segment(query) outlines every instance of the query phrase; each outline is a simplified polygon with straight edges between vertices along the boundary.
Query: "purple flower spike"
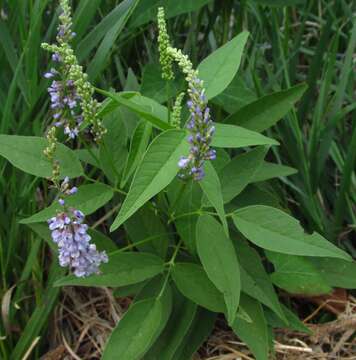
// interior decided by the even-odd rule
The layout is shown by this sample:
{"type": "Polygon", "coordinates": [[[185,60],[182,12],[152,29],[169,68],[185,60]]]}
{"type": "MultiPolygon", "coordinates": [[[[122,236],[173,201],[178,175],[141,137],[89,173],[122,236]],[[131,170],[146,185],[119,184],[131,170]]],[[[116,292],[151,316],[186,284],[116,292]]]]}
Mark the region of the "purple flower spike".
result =
{"type": "Polygon", "coordinates": [[[181,169],[179,176],[181,178],[191,178],[197,181],[201,180],[205,175],[203,167],[204,165],[204,161],[216,159],[216,151],[210,148],[212,137],[215,131],[215,127],[214,127],[210,117],[210,110],[207,104],[207,98],[203,86],[203,82],[199,79],[195,77],[188,84],[188,93],[190,98],[187,103],[190,113],[190,118],[188,121],[186,126],[190,133],[188,137],[188,141],[191,145],[188,157],[183,157],[179,160],[178,165],[181,169]]]}
{"type": "Polygon", "coordinates": [[[64,212],[57,214],[57,216],[48,220],[49,228],[52,232],[52,241],[57,244],[59,252],[58,258],[61,266],[71,268],[75,276],[80,277],[85,277],[94,274],[98,274],[101,263],[108,263],[108,258],[105,251],[99,252],[96,248],[95,244],[90,244],[91,238],[87,233],[88,226],[83,224],[84,216],[80,210],[71,209],[68,213],[64,212]]]}

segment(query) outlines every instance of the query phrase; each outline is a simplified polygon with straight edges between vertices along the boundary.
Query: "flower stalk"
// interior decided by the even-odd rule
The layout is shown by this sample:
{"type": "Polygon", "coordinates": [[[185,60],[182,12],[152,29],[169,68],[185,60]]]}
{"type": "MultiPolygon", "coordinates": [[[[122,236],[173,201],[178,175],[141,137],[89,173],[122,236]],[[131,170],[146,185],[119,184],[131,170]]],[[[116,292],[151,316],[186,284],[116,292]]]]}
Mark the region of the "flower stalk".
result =
{"type": "MultiPolygon", "coordinates": [[[[164,12],[163,8],[159,8],[158,12],[159,44],[160,58],[162,69],[162,77],[166,79],[173,78],[172,62],[176,62],[183,73],[188,84],[188,93],[189,99],[187,103],[190,113],[190,117],[186,125],[189,132],[188,141],[190,144],[190,150],[188,156],[182,156],[178,163],[180,170],[179,177],[183,179],[192,179],[198,181],[204,177],[204,162],[208,160],[213,160],[217,157],[215,150],[210,148],[211,143],[215,128],[211,119],[210,112],[202,80],[198,76],[198,71],[194,69],[189,57],[180,50],[171,46],[164,19],[164,12]]],[[[178,104],[173,112],[174,127],[178,122],[178,108],[179,110],[179,123],[180,121],[180,109],[178,104]]]]}

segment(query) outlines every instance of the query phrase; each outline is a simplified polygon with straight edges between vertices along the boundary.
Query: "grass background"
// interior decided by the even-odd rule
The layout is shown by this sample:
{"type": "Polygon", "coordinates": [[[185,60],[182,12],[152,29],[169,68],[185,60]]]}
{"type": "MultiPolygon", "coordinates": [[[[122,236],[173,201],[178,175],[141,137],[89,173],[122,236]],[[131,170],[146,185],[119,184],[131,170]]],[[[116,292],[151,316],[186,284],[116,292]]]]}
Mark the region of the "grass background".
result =
{"type": "MultiPolygon", "coordinates": [[[[104,89],[140,89],[143,94],[162,102],[167,101],[159,75],[155,13],[158,4],[165,6],[169,16],[168,29],[174,38],[175,45],[184,49],[195,64],[242,30],[250,31],[247,49],[237,76],[225,92],[213,100],[213,112],[216,120],[221,121],[242,106],[257,98],[305,81],[309,87],[298,106],[270,131],[270,135],[279,140],[281,146],[273,149],[273,160],[295,168],[298,172],[293,176],[276,181],[274,188],[295,216],[303,222],[308,231],[317,230],[356,257],[356,245],[352,241],[356,223],[355,219],[356,179],[354,170],[356,157],[355,86],[356,4],[351,0],[310,0],[306,1],[284,0],[201,0],[191,1],[141,0],[123,28],[119,21],[123,6],[120,1],[108,0],[74,0],[74,29],[77,34],[74,44],[77,54],[94,84],[104,89]],[[286,6],[264,6],[273,4],[286,6]]],[[[2,302],[0,329],[0,359],[20,359],[36,342],[37,337],[42,336],[31,355],[35,359],[48,350],[46,338],[48,320],[60,298],[60,290],[51,286],[53,277],[61,271],[51,259],[40,235],[24,225],[17,224],[19,219],[33,213],[47,203],[47,195],[41,180],[22,173],[0,157],[0,295],[2,302]]],[[[56,32],[58,10],[56,1],[44,0],[0,0],[0,134],[42,135],[50,121],[47,92],[48,81],[41,76],[48,68],[48,54],[41,50],[40,42],[53,40],[56,32]]],[[[172,95],[178,91],[179,83],[169,91],[172,95]]]]}

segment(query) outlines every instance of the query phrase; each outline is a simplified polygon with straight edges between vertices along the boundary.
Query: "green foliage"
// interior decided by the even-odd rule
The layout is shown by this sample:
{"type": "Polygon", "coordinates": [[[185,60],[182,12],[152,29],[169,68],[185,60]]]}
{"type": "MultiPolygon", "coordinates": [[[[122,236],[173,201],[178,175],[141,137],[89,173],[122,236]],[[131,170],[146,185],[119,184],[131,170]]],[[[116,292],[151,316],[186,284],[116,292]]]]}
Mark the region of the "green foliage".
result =
{"type": "MultiPolygon", "coordinates": [[[[76,208],[80,208],[82,212],[87,216],[103,206],[110,201],[114,194],[111,188],[104,184],[97,183],[95,184],[83,185],[78,188],[78,192],[68,199],[67,205],[76,208]]],[[[60,211],[61,207],[57,202],[53,202],[48,208],[44,209],[37,213],[27,218],[21,220],[20,223],[24,224],[28,224],[38,222],[46,221],[50,218],[56,215],[57,212],[60,211]]]]}
{"type": "Polygon", "coordinates": [[[295,102],[299,100],[307,88],[307,85],[301,84],[284,91],[274,93],[270,95],[267,95],[255,101],[248,104],[229,116],[226,120],[227,123],[236,124],[253,131],[262,132],[274,125],[280,120],[292,109],[295,102]]]}
{"type": "Polygon", "coordinates": [[[84,286],[110,286],[117,287],[131,285],[153,277],[164,270],[164,264],[161,258],[151,254],[143,253],[122,253],[117,251],[109,255],[109,263],[102,265],[102,274],[92,276],[85,278],[78,278],[73,275],[70,275],[55,282],[55,286],[71,285],[84,286]]]}
{"type": "Polygon", "coordinates": [[[227,310],[227,317],[230,324],[234,322],[239,305],[240,289],[240,281],[239,266],[233,246],[230,240],[224,232],[220,224],[209,215],[204,215],[199,218],[197,225],[197,248],[200,260],[209,278],[223,295],[227,310]]]}
{"type": "Polygon", "coordinates": [[[200,265],[187,263],[176,263],[173,268],[172,275],[176,285],[181,293],[193,302],[214,312],[224,312],[226,308],[224,302],[223,296],[209,279],[205,271],[200,265]]]}
{"type": "Polygon", "coordinates": [[[111,232],[117,228],[146,202],[163,189],[171,182],[178,172],[177,164],[181,155],[187,153],[188,145],[185,139],[186,135],[184,131],[180,130],[168,130],[156,137],[147,150],[136,172],[127,197],[126,197],[118,215],[111,227],[111,232]]]}
{"type": "MultiPolygon", "coordinates": [[[[8,160],[14,166],[27,173],[40,177],[50,177],[52,173],[52,166],[51,164],[44,155],[43,152],[47,145],[47,141],[43,138],[37,137],[11,135],[0,135],[0,154],[8,160]]],[[[64,145],[60,144],[55,155],[61,166],[61,176],[62,178],[66,176],[75,177],[83,175],[83,170],[79,161],[73,152],[64,145]]]]}
{"type": "Polygon", "coordinates": [[[223,225],[225,233],[228,237],[228,226],[225,213],[223,199],[222,188],[219,177],[215,170],[213,166],[210,162],[207,162],[205,166],[206,170],[205,176],[199,183],[201,187],[203,192],[210,203],[215,209],[223,225]]]}
{"type": "Polygon", "coordinates": [[[111,335],[103,355],[102,359],[113,359],[117,358],[117,353],[125,359],[132,360],[141,358],[147,352],[149,348],[159,335],[167,322],[171,309],[171,294],[168,288],[163,294],[155,298],[137,301],[130,308],[114,330],[111,335]]]}
{"type": "Polygon", "coordinates": [[[245,295],[241,297],[241,304],[249,317],[251,321],[247,321],[243,319],[236,319],[232,327],[233,331],[248,345],[255,356],[256,360],[268,360],[269,347],[268,330],[262,307],[259,302],[245,295]]]}
{"type": "Polygon", "coordinates": [[[221,93],[230,83],[236,74],[239,68],[244,47],[248,37],[248,32],[243,32],[232,39],[203,60],[199,65],[197,70],[201,79],[203,80],[206,91],[206,95],[208,99],[212,98],[221,93]]]}
{"type": "Polygon", "coordinates": [[[238,126],[216,123],[216,132],[212,142],[212,146],[220,148],[237,148],[250,146],[261,145],[278,145],[278,142],[275,140],[259,134],[253,131],[248,130],[238,126]]]}
{"type": "Polygon", "coordinates": [[[65,199],[66,206],[82,210],[91,226],[88,232],[97,248],[108,252],[109,262],[100,267],[101,273],[80,279],[68,274],[56,263],[57,249],[45,222],[61,210],[56,192],[45,180],[52,175],[52,165],[42,153],[48,143],[43,136],[52,121],[46,91],[49,81],[39,76],[54,65],[40,49],[42,41],[52,41],[55,36],[58,12],[56,1],[12,1],[3,5],[0,22],[0,174],[0,243],[1,297],[9,300],[8,311],[0,323],[0,359],[41,358],[48,350],[46,334],[63,286],[111,286],[117,296],[134,296],[133,302],[108,339],[102,359],[153,359],[186,360],[191,358],[212,331],[218,313],[223,314],[238,337],[247,344],[256,359],[267,359],[272,350],[273,328],[287,327],[306,333],[308,329],[278,296],[280,290],[301,296],[328,294],[335,287],[355,289],[355,247],[349,235],[354,229],[356,134],[354,118],[352,58],[356,42],[356,27],[352,18],[353,4],[347,0],[331,4],[325,0],[316,3],[299,0],[234,0],[221,3],[210,0],[189,1],[143,0],[108,1],[84,0],[74,3],[73,28],[77,35],[73,40],[74,53],[96,87],[95,97],[102,102],[98,115],[108,131],[99,145],[94,145],[90,134],[84,132],[74,141],[61,136],[55,158],[59,161],[61,177],[76,178],[77,193],[65,199]],[[188,111],[182,106],[180,130],[171,126],[174,99],[187,88],[179,76],[168,82],[162,79],[158,59],[156,14],[159,6],[163,6],[168,19],[167,28],[172,40],[187,55],[203,81],[216,131],[211,144],[217,151],[217,159],[204,162],[206,176],[198,183],[177,178],[179,159],[188,153],[188,111]]]}
{"type": "Polygon", "coordinates": [[[321,272],[306,259],[297,256],[275,253],[271,252],[267,252],[267,256],[274,266],[275,270],[271,275],[272,282],[277,286],[293,294],[304,294],[314,296],[330,293],[332,289],[322,275],[321,272]]]}
{"type": "MultiPolygon", "coordinates": [[[[267,152],[268,148],[262,147],[257,147],[250,151],[234,157],[231,161],[222,168],[219,174],[221,178],[221,184],[224,203],[228,203],[234,198],[241,193],[248,184],[256,181],[256,177],[263,163],[263,160],[267,152]]],[[[262,170],[260,172],[261,175],[262,170]]]]}
{"type": "Polygon", "coordinates": [[[233,220],[236,227],[244,236],[257,245],[268,250],[294,255],[329,257],[341,258],[342,259],[351,260],[349,255],[329,242],[317,233],[310,234],[306,234],[297,220],[280,210],[268,206],[256,205],[237,210],[233,215],[233,220]]]}

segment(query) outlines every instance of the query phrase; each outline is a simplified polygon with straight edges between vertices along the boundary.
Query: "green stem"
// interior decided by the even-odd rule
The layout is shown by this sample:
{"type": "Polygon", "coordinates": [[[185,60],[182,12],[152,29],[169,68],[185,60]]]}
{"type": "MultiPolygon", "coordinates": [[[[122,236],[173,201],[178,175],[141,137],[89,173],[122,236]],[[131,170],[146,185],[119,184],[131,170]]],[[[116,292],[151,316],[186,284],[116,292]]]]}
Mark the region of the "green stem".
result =
{"type": "MultiPolygon", "coordinates": [[[[122,190],[107,184],[104,184],[113,190],[115,192],[119,193],[123,195],[127,195],[127,193],[126,192],[122,190]]],[[[94,183],[100,183],[100,182],[91,178],[84,174],[83,177],[88,181],[94,183]]]]}
{"type": "Polygon", "coordinates": [[[177,245],[171,258],[168,263],[165,264],[168,266],[168,270],[165,278],[164,283],[158,297],[159,299],[163,294],[165,289],[168,283],[168,282],[171,272],[173,265],[174,267],[176,256],[177,258],[178,252],[182,243],[182,239],[180,239],[177,245]]]}
{"type": "MultiPolygon", "coordinates": [[[[178,219],[190,216],[196,215],[198,216],[206,214],[206,215],[219,216],[217,213],[213,212],[205,211],[201,209],[198,209],[198,210],[191,212],[185,213],[175,216],[172,213],[168,221],[168,225],[178,219]]],[[[231,214],[227,214],[226,217],[231,216],[232,216],[233,213],[229,213],[231,214]]]]}
{"type": "Polygon", "coordinates": [[[114,251],[109,254],[110,255],[123,252],[127,250],[129,250],[143,244],[148,243],[154,240],[159,238],[163,235],[170,234],[168,235],[172,235],[176,234],[176,232],[172,232],[170,233],[164,233],[152,236],[149,237],[142,240],[128,245],[120,249],[114,251]]]}

